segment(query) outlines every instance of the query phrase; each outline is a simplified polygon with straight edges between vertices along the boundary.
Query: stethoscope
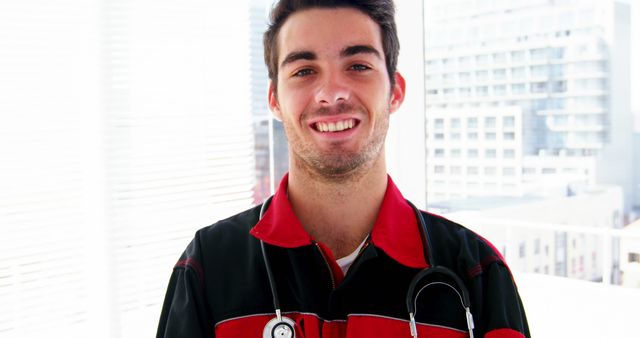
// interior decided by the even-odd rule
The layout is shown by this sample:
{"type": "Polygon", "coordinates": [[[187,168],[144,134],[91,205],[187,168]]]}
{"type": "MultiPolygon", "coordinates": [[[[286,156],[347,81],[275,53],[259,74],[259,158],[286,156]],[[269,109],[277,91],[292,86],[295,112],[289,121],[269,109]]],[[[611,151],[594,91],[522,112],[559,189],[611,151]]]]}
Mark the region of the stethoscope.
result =
{"type": "MultiPolygon", "coordinates": [[[[470,309],[470,301],[468,291],[460,278],[451,269],[437,265],[431,251],[427,248],[432,248],[429,233],[423,215],[411,202],[407,201],[413,210],[420,225],[420,231],[425,260],[431,264],[431,267],[426,268],[417,273],[410,283],[406,296],[406,304],[409,317],[410,332],[412,337],[417,338],[418,336],[415,318],[416,311],[415,305],[421,292],[428,287],[438,285],[448,287],[456,293],[465,312],[466,319],[469,337],[473,338],[474,321],[470,309]],[[445,276],[454,281],[455,286],[445,282],[438,281],[429,283],[421,287],[416,294],[416,289],[419,282],[425,278],[435,274],[440,274],[445,276]]],[[[260,241],[263,258],[271,290],[276,317],[270,320],[265,326],[263,332],[263,338],[295,338],[295,322],[291,319],[282,315],[275,280],[268,257],[266,253],[264,241],[260,241]]],[[[262,205],[259,218],[261,220],[272,198],[271,195],[262,205]]]]}

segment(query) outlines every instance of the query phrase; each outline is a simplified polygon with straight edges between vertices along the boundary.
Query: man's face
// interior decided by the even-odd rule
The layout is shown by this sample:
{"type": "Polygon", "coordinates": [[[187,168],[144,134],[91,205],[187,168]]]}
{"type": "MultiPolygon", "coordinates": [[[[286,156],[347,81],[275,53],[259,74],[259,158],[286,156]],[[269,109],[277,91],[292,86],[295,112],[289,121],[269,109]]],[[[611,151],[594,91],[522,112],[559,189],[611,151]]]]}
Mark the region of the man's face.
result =
{"type": "Polygon", "coordinates": [[[328,178],[344,177],[358,169],[365,168],[384,154],[383,147],[389,121],[389,115],[400,107],[404,94],[404,79],[396,73],[396,85],[391,89],[385,62],[379,26],[365,14],[355,9],[340,8],[336,9],[311,9],[298,12],[289,17],[281,28],[278,37],[278,65],[277,94],[272,82],[269,89],[269,104],[272,111],[283,122],[289,142],[291,160],[293,165],[328,178]]]}

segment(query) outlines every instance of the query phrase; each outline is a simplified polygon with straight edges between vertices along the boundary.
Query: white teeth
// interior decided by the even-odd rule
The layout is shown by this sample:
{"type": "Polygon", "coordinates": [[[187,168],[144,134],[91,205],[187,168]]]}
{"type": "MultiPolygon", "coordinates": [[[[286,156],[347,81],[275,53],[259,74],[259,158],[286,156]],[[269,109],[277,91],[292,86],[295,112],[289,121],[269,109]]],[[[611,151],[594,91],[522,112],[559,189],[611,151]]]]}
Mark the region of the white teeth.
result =
{"type": "Polygon", "coordinates": [[[353,128],[356,122],[352,119],[342,121],[334,122],[320,122],[316,123],[316,130],[323,132],[337,132],[342,131],[353,128]]]}

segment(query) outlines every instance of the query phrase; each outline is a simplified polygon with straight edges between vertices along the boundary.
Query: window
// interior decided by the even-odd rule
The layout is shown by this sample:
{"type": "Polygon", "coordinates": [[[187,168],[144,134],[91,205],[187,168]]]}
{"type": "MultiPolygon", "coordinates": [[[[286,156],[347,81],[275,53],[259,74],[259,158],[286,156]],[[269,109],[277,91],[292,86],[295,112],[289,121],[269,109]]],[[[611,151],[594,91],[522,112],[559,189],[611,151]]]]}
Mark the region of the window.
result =
{"type": "Polygon", "coordinates": [[[461,124],[460,118],[452,118],[450,121],[452,130],[453,129],[457,129],[460,128],[461,124]]]}
{"type": "Polygon", "coordinates": [[[511,159],[515,158],[515,150],[513,149],[504,149],[503,152],[503,157],[507,159],[511,159]]]}
{"type": "MultiPolygon", "coordinates": [[[[265,105],[252,104],[250,96],[266,98],[266,78],[252,89],[250,69],[260,70],[250,64],[248,6],[229,6],[208,0],[182,4],[167,1],[156,7],[148,2],[68,0],[54,4],[0,1],[0,70],[3,92],[0,96],[0,148],[1,160],[0,198],[0,337],[153,337],[172,267],[198,228],[252,207],[258,190],[256,141],[269,115],[265,105]],[[7,154],[5,144],[15,145],[7,154]],[[6,115],[9,106],[15,116],[6,115]]],[[[268,156],[270,149],[257,148],[268,156]]]]}
{"type": "Polygon", "coordinates": [[[496,85],[492,87],[493,91],[493,94],[498,96],[502,96],[506,95],[506,85],[496,85]]]}
{"type": "Polygon", "coordinates": [[[496,126],[496,118],[494,117],[486,117],[485,116],[484,121],[485,128],[495,128],[496,126]]]}
{"type": "Polygon", "coordinates": [[[445,153],[444,149],[439,148],[435,149],[434,154],[434,155],[436,158],[440,158],[444,157],[445,153]]]}
{"type": "Polygon", "coordinates": [[[434,120],[434,128],[437,129],[443,129],[444,127],[444,119],[440,118],[434,120]]]}
{"type": "Polygon", "coordinates": [[[497,171],[496,168],[497,167],[485,167],[484,170],[484,175],[489,176],[495,176],[497,171]]]}
{"type": "Polygon", "coordinates": [[[450,169],[450,173],[453,175],[460,175],[461,173],[461,167],[459,166],[451,166],[450,169]]]}
{"type": "Polygon", "coordinates": [[[504,132],[503,135],[503,140],[515,140],[515,133],[513,132],[504,132]]]}
{"type": "Polygon", "coordinates": [[[504,167],[502,172],[503,176],[514,176],[516,171],[515,168],[511,167],[504,167]]]}
{"type": "Polygon", "coordinates": [[[496,158],[496,149],[486,149],[485,152],[485,158],[496,158]]]}
{"type": "Polygon", "coordinates": [[[547,82],[535,82],[531,83],[531,93],[546,93],[547,89],[547,82]]]}
{"type": "Polygon", "coordinates": [[[478,138],[478,133],[476,132],[471,132],[467,133],[467,139],[470,140],[477,140],[478,138]]]}
{"type": "Polygon", "coordinates": [[[476,64],[483,65],[483,64],[487,64],[489,59],[487,55],[477,55],[475,58],[476,64]]]}
{"type": "Polygon", "coordinates": [[[506,127],[514,127],[515,125],[515,117],[511,116],[507,116],[503,117],[503,126],[506,127]]]}
{"type": "Polygon", "coordinates": [[[548,49],[546,48],[537,48],[535,49],[531,49],[530,52],[530,56],[531,60],[537,61],[541,61],[546,59],[548,56],[548,49]]]}
{"type": "Polygon", "coordinates": [[[514,51],[510,53],[512,62],[522,61],[525,60],[525,52],[523,51],[514,51]]]}
{"type": "Polygon", "coordinates": [[[481,81],[488,80],[488,71],[484,70],[480,70],[482,71],[477,71],[475,72],[476,80],[481,81]]]}
{"type": "Polygon", "coordinates": [[[493,70],[493,78],[496,80],[502,80],[506,78],[506,70],[504,69],[497,69],[493,70]]]}
{"type": "Polygon", "coordinates": [[[469,166],[471,167],[467,167],[467,174],[470,175],[477,175],[478,173],[478,168],[474,166],[469,166]]]}
{"type": "Polygon", "coordinates": [[[511,75],[513,79],[521,79],[525,77],[526,75],[526,68],[524,67],[514,67],[516,68],[511,68],[511,75]]]}
{"type": "Polygon", "coordinates": [[[485,135],[485,140],[496,140],[496,133],[494,132],[486,132],[485,135]]]}
{"type": "Polygon", "coordinates": [[[469,117],[471,118],[467,118],[467,128],[472,129],[473,129],[477,128],[478,124],[478,119],[474,117],[469,117]]]}
{"type": "Polygon", "coordinates": [[[440,174],[444,173],[445,171],[445,167],[442,165],[436,165],[434,168],[434,172],[440,174]]]}
{"type": "Polygon", "coordinates": [[[519,84],[512,84],[511,87],[511,92],[514,94],[525,94],[526,92],[526,85],[522,83],[517,83],[519,84]]]}
{"type": "Polygon", "coordinates": [[[530,72],[531,76],[536,77],[546,77],[548,74],[548,67],[545,65],[535,65],[537,66],[533,66],[530,68],[530,72]]]}
{"type": "Polygon", "coordinates": [[[468,149],[467,152],[467,157],[470,158],[477,158],[478,156],[478,150],[476,149],[468,149]]]}
{"type": "Polygon", "coordinates": [[[459,158],[461,155],[461,150],[456,148],[452,149],[451,149],[450,153],[452,158],[459,158]]]}

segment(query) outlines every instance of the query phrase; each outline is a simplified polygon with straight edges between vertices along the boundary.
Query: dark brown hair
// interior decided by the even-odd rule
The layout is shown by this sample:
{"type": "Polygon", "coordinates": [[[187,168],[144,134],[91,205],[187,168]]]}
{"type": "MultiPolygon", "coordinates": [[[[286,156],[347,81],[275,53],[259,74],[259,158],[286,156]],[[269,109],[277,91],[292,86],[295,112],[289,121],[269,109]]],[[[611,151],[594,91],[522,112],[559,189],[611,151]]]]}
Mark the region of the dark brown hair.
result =
{"type": "Polygon", "coordinates": [[[313,8],[337,8],[344,7],[357,9],[367,15],[380,26],[381,30],[382,42],[386,65],[391,85],[395,85],[395,75],[399,50],[399,41],[395,21],[395,8],[392,0],[280,0],[274,6],[271,11],[269,28],[265,31],[263,38],[264,50],[264,57],[268,70],[268,75],[275,88],[277,87],[278,67],[278,47],[277,40],[280,29],[289,16],[298,11],[313,8]]]}

